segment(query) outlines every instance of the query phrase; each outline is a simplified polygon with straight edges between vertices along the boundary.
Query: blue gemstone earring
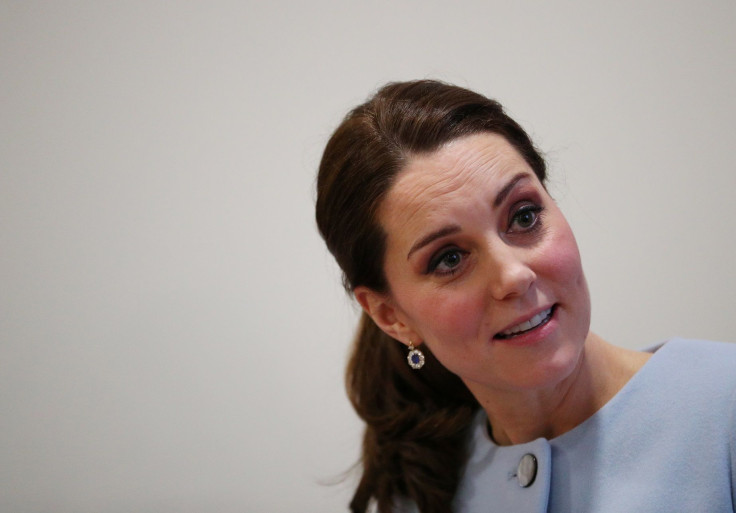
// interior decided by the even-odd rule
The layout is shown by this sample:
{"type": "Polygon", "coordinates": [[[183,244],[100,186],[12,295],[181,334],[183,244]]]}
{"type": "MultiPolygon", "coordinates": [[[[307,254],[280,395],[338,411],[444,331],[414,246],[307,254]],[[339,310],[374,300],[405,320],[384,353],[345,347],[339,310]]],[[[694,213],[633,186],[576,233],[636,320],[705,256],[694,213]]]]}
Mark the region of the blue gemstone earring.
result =
{"type": "Polygon", "coordinates": [[[419,349],[415,349],[412,342],[410,340],[409,347],[409,352],[407,356],[407,361],[410,367],[416,370],[420,369],[424,366],[425,362],[425,358],[423,354],[419,349]]]}

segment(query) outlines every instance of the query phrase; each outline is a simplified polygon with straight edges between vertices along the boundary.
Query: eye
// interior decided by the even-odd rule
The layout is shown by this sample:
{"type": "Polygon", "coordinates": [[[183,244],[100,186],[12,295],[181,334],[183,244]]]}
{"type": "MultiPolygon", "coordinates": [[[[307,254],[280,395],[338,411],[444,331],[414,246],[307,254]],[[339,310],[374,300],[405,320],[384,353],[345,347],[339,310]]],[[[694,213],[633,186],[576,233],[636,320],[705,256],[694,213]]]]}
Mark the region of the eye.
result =
{"type": "Polygon", "coordinates": [[[518,231],[521,232],[530,231],[536,227],[543,207],[532,204],[527,204],[520,207],[513,215],[511,219],[509,231],[514,232],[518,231]]]}
{"type": "Polygon", "coordinates": [[[466,252],[456,248],[452,248],[445,251],[441,252],[429,262],[427,273],[432,273],[442,275],[452,274],[458,270],[462,264],[467,253],[466,252]]]}

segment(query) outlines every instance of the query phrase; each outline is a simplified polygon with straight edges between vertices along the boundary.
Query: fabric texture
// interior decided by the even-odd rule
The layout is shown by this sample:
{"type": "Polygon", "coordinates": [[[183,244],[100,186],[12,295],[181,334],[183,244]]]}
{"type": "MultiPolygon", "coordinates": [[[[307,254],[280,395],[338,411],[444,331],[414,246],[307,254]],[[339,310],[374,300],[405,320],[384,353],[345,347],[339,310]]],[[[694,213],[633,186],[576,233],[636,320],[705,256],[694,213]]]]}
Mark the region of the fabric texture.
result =
{"type": "Polygon", "coordinates": [[[552,440],[540,439],[524,444],[500,447],[488,437],[485,412],[479,412],[471,429],[469,448],[470,454],[455,501],[454,511],[458,513],[574,513],[667,512],[734,513],[736,482],[736,344],[674,339],[659,347],[653,356],[603,408],[576,428],[552,440]],[[528,488],[521,487],[516,477],[518,462],[527,453],[534,455],[538,463],[537,477],[528,488]]]}

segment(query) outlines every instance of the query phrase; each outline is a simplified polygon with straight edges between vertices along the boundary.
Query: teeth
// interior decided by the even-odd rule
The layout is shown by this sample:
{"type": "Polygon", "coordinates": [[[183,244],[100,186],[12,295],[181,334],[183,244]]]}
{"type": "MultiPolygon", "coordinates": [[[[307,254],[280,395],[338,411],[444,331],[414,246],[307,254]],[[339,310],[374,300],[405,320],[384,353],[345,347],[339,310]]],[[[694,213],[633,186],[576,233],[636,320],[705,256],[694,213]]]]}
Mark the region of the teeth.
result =
{"type": "Polygon", "coordinates": [[[512,335],[532,329],[538,326],[551,315],[552,308],[550,308],[544,311],[543,311],[536,315],[531,319],[513,327],[508,330],[501,333],[501,335],[506,336],[512,335]]]}

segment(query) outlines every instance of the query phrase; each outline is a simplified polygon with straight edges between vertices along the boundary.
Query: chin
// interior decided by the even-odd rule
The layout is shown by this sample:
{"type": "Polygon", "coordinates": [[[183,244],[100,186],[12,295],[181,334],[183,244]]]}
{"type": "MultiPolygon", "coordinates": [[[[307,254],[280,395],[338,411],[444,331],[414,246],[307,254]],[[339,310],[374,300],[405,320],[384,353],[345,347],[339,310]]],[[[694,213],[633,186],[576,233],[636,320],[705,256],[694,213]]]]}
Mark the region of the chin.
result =
{"type": "Polygon", "coordinates": [[[558,386],[574,374],[582,360],[582,344],[577,346],[566,345],[557,349],[554,354],[533,363],[528,363],[529,367],[527,371],[519,373],[514,380],[517,389],[529,391],[548,389],[558,386]]]}

